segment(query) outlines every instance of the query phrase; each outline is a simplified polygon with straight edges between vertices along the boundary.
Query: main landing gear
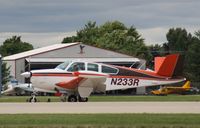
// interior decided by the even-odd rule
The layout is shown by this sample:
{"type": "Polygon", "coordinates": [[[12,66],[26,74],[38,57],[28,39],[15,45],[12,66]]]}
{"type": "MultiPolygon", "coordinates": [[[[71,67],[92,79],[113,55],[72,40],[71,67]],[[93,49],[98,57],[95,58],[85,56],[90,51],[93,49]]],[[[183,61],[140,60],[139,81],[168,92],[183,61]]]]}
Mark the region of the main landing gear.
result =
{"type": "MultiPolygon", "coordinates": [[[[79,96],[73,95],[69,95],[67,99],[67,96],[64,94],[63,94],[60,99],[62,102],[67,102],[65,101],[72,102],[87,102],[88,100],[87,96],[86,98],[84,98],[79,96]]],[[[36,97],[36,94],[34,93],[30,95],[32,96],[28,99],[27,98],[27,102],[37,102],[38,101],[36,97]]],[[[49,98],[47,102],[50,102],[50,100],[49,98]]]]}
{"type": "Polygon", "coordinates": [[[88,98],[83,98],[79,96],[73,95],[69,95],[68,98],[68,100],[66,101],[71,102],[78,102],[76,101],[83,102],[87,102],[88,100],[88,98]]]}

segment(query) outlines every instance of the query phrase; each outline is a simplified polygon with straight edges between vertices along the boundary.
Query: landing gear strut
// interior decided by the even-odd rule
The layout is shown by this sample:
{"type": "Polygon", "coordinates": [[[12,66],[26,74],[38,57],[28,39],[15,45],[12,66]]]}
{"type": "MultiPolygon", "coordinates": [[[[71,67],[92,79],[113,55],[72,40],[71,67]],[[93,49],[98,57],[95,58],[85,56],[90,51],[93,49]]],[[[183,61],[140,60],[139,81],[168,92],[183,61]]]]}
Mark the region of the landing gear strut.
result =
{"type": "Polygon", "coordinates": [[[29,98],[29,102],[37,102],[37,99],[35,94],[34,93],[30,95],[32,96],[29,98]]]}
{"type": "Polygon", "coordinates": [[[67,100],[67,95],[66,94],[62,94],[60,97],[60,99],[62,102],[66,102],[67,100]]]}

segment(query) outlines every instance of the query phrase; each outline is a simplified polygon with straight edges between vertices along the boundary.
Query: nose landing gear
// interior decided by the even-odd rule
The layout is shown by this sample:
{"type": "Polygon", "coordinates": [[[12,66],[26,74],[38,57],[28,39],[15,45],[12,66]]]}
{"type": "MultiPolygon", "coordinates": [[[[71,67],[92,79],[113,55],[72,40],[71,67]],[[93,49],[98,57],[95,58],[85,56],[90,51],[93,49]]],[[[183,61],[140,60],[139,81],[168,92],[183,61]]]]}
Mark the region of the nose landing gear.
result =
{"type": "Polygon", "coordinates": [[[31,93],[31,97],[27,100],[30,102],[37,102],[36,94],[34,93],[32,95],[31,93]]]}

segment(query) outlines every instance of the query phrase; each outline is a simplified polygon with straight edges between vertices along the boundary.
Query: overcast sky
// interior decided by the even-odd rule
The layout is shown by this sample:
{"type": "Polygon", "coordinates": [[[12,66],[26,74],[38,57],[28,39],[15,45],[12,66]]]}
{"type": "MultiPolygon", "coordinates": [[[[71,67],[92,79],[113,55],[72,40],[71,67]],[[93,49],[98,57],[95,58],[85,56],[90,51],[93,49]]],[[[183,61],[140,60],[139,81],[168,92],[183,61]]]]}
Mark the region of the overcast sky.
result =
{"type": "Polygon", "coordinates": [[[132,25],[136,27],[139,32],[145,40],[145,44],[160,43],[166,42],[166,38],[165,36],[169,28],[176,27],[182,27],[187,29],[187,31],[192,33],[200,29],[200,0],[0,0],[0,44],[6,39],[14,35],[21,35],[23,40],[32,43],[36,47],[41,47],[49,44],[60,43],[64,37],[74,35],[76,31],[84,27],[84,26],[89,20],[96,21],[99,26],[107,21],[111,21],[118,20],[128,26],[132,25]]]}

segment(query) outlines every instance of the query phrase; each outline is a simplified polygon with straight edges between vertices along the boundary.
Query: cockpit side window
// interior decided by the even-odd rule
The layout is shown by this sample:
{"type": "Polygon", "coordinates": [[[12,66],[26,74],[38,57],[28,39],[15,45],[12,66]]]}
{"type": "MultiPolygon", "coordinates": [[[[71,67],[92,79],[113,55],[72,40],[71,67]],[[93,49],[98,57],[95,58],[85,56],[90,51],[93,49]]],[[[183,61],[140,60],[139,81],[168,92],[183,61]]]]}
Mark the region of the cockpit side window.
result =
{"type": "Polygon", "coordinates": [[[87,68],[88,71],[94,71],[98,72],[98,64],[96,64],[88,63],[87,68]]]}
{"type": "Polygon", "coordinates": [[[71,71],[72,72],[76,71],[85,70],[85,63],[80,62],[76,62],[72,64],[67,71],[71,71]]]}
{"type": "Polygon", "coordinates": [[[65,70],[67,66],[68,66],[70,62],[66,61],[67,62],[62,63],[56,67],[58,69],[65,70]]]}
{"type": "Polygon", "coordinates": [[[115,68],[110,67],[102,65],[102,73],[116,74],[117,74],[118,70],[115,68]]]}

